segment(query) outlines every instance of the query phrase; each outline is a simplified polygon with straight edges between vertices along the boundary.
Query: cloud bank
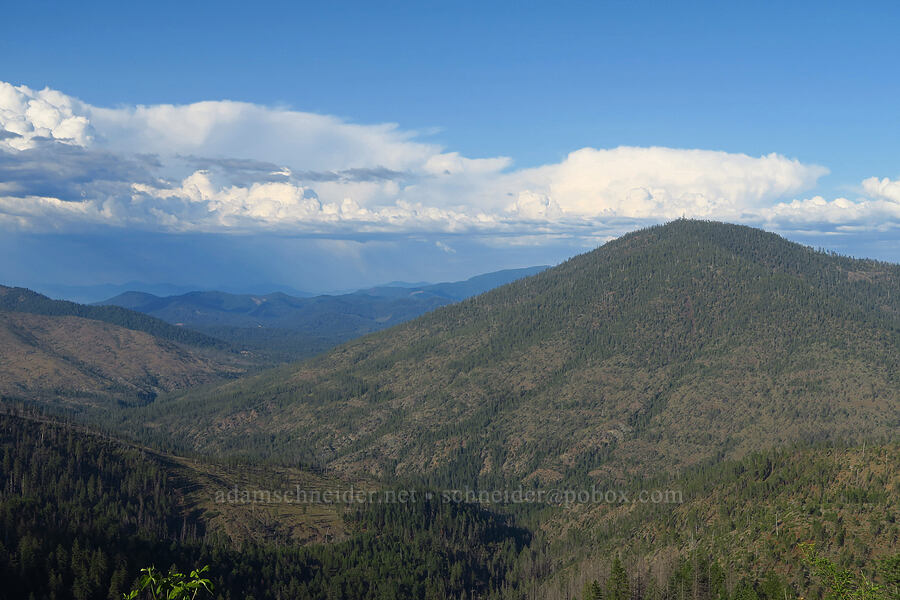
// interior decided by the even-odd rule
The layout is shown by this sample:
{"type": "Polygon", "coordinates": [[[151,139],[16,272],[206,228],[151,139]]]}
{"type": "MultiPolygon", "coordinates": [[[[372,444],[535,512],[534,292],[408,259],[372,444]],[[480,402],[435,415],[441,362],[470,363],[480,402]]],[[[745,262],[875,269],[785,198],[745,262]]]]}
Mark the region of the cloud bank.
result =
{"type": "Polygon", "coordinates": [[[26,231],[75,231],[101,227],[163,232],[270,232],[315,236],[451,234],[466,233],[507,238],[572,235],[589,237],[606,234],[622,223],[688,217],[729,220],[785,229],[888,229],[900,227],[900,182],[872,177],[861,182],[857,199],[805,196],[828,170],[774,153],[758,157],[718,151],[653,147],[582,148],[555,164],[517,170],[508,157],[469,158],[421,140],[421,135],[392,124],[359,125],[336,117],[230,101],[109,108],[92,106],[52,89],[37,90],[0,82],[0,226],[26,231]]]}

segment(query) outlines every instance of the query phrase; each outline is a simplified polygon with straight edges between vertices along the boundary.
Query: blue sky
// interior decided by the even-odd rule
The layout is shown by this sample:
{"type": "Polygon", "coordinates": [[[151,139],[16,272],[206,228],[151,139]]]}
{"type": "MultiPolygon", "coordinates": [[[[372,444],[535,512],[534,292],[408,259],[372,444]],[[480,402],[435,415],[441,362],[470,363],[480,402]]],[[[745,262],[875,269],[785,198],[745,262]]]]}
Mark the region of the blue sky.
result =
{"type": "Polygon", "coordinates": [[[556,262],[636,227],[682,215],[759,225],[804,243],[895,261],[900,259],[900,77],[899,7],[894,3],[679,3],[265,3],[27,3],[4,6],[0,32],[0,139],[0,246],[10,248],[0,266],[0,279],[23,284],[148,280],[211,286],[239,279],[319,291],[386,281],[455,279],[492,269],[556,262]]]}

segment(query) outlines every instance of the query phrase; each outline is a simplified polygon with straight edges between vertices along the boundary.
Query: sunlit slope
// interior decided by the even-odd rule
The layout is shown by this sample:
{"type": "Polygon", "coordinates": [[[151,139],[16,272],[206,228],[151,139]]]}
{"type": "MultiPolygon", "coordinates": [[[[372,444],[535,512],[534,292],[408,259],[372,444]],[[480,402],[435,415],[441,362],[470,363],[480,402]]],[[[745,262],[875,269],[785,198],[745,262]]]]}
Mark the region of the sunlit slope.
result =
{"type": "Polygon", "coordinates": [[[52,405],[95,407],[138,404],[150,401],[159,394],[234,377],[247,370],[238,357],[217,350],[180,344],[142,332],[95,320],[71,316],[50,316],[18,312],[0,312],[0,399],[25,400],[52,405]]]}

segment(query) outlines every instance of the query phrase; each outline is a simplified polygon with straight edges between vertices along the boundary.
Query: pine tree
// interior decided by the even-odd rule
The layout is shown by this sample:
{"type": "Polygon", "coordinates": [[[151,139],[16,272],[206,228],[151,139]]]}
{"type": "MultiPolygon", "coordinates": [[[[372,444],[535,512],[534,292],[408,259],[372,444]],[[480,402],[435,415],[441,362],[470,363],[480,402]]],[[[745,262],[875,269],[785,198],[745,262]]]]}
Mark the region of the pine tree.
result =
{"type": "Polygon", "coordinates": [[[592,580],[585,580],[582,596],[582,600],[602,600],[603,596],[600,584],[596,579],[592,580]]]}
{"type": "Polygon", "coordinates": [[[627,575],[618,555],[614,560],[609,578],[607,584],[606,600],[630,600],[630,589],[627,575]]]}

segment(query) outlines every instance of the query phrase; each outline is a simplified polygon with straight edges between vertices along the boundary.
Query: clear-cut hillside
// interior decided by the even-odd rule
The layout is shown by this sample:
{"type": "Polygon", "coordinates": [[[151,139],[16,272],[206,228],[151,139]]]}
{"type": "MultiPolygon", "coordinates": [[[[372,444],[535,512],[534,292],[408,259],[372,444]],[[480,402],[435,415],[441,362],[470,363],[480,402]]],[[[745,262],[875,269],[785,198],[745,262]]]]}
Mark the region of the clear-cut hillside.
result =
{"type": "Polygon", "coordinates": [[[154,318],[118,307],[93,307],[51,299],[26,289],[0,286],[0,400],[37,402],[46,405],[59,405],[97,408],[148,402],[159,394],[225,380],[246,373],[251,364],[247,358],[227,350],[228,344],[193,331],[173,326],[154,318]]]}

